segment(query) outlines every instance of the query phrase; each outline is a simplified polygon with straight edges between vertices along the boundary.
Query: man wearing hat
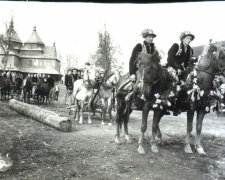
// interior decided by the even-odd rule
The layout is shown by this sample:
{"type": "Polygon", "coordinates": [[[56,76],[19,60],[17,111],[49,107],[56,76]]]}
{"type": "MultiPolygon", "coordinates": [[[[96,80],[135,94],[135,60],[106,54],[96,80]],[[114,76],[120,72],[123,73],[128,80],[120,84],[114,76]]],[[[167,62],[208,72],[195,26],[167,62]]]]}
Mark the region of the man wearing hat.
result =
{"type": "Polygon", "coordinates": [[[137,59],[138,54],[141,52],[152,54],[156,51],[158,52],[155,47],[153,40],[156,36],[153,31],[152,29],[144,29],[142,32],[142,36],[144,39],[143,43],[138,43],[134,48],[131,55],[129,63],[129,74],[132,81],[136,83],[135,84],[133,87],[132,98],[132,109],[138,109],[137,105],[138,106],[136,98],[137,98],[137,87],[139,83],[140,75],[141,74],[137,73],[138,69],[137,64],[138,64],[137,59]]]}
{"type": "MultiPolygon", "coordinates": [[[[195,37],[192,33],[188,31],[185,31],[181,33],[180,38],[181,43],[180,44],[174,43],[170,49],[169,48],[167,62],[167,67],[171,67],[175,69],[177,73],[180,83],[184,80],[184,71],[188,66],[191,61],[191,57],[193,56],[193,51],[189,44],[193,41],[195,37]]],[[[174,109],[174,113],[172,113],[176,116],[181,113],[180,104],[182,102],[179,102],[184,100],[180,99],[181,100],[177,101],[174,109]]]]}

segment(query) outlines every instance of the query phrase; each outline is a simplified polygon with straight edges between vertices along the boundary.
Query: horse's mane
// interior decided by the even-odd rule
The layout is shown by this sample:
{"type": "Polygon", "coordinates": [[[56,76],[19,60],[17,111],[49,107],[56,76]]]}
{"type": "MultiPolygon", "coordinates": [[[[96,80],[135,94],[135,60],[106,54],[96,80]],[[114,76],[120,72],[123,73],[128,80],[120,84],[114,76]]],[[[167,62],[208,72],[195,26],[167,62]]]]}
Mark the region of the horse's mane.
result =
{"type": "Polygon", "coordinates": [[[160,60],[157,52],[156,51],[152,54],[141,53],[138,55],[139,63],[139,71],[142,75],[145,82],[150,82],[150,83],[155,81],[156,79],[160,79],[160,75],[161,76],[163,71],[162,67],[159,62],[160,60]]]}

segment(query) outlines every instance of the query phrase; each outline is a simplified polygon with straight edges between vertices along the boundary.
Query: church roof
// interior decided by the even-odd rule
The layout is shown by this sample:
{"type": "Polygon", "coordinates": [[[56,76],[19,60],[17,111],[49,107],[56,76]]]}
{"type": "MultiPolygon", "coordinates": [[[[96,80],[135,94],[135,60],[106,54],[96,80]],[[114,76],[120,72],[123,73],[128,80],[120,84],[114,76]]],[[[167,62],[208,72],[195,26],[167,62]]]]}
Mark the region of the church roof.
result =
{"type": "Polygon", "coordinates": [[[12,37],[11,41],[18,42],[22,44],[22,42],[17,33],[14,29],[14,23],[12,19],[9,26],[7,29],[5,34],[4,35],[4,39],[7,40],[8,40],[9,36],[9,35],[6,34],[11,33],[12,33],[11,37],[12,37]]]}
{"type": "Polygon", "coordinates": [[[36,26],[34,26],[33,31],[30,36],[29,39],[24,43],[27,44],[25,43],[30,44],[40,44],[44,45],[44,44],[42,40],[38,34],[36,30],[36,26]]]}
{"type": "Polygon", "coordinates": [[[27,55],[20,53],[20,57],[25,58],[40,58],[53,59],[57,59],[56,48],[53,46],[45,46],[43,49],[39,48],[34,49],[30,49],[25,46],[22,46],[20,50],[23,51],[42,51],[44,52],[40,55],[27,55]]]}

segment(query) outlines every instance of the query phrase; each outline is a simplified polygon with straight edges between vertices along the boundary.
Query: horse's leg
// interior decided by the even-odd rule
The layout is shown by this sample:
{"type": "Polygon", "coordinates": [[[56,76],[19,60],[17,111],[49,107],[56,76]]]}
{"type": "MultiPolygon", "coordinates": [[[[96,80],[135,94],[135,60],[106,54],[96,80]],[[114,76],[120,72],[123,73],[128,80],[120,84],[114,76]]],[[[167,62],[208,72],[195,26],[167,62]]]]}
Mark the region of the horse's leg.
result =
{"type": "Polygon", "coordinates": [[[126,105],[124,98],[122,100],[122,97],[117,97],[117,106],[116,121],[116,131],[115,142],[116,144],[120,144],[121,143],[120,140],[120,131],[122,127],[123,119],[122,117],[125,109],[126,105]]]}
{"type": "MultiPolygon", "coordinates": [[[[157,129],[157,135],[158,143],[160,144],[164,143],[162,141],[162,135],[161,131],[159,127],[159,123],[158,122],[157,129]]],[[[164,114],[162,112],[159,118],[159,122],[160,121],[164,114]]]]}
{"type": "Polygon", "coordinates": [[[105,98],[101,98],[102,106],[101,110],[102,110],[101,114],[102,113],[101,117],[102,119],[102,125],[104,125],[106,121],[106,102],[105,98]]]}
{"type": "Polygon", "coordinates": [[[158,153],[159,151],[157,146],[156,145],[156,136],[159,132],[161,134],[159,127],[159,123],[163,114],[161,110],[155,110],[153,116],[152,131],[151,145],[151,149],[153,153],[158,153]]]}
{"type": "Polygon", "coordinates": [[[139,145],[138,149],[138,153],[141,154],[145,154],[145,151],[143,145],[144,135],[147,129],[147,120],[149,112],[149,103],[145,102],[142,114],[142,122],[141,131],[141,135],[138,142],[139,145]]]}
{"type": "Polygon", "coordinates": [[[198,111],[197,110],[196,130],[196,134],[195,147],[198,153],[199,154],[204,155],[206,154],[201,144],[201,138],[202,124],[205,114],[206,113],[202,110],[198,111]]]}
{"type": "Polygon", "coordinates": [[[27,98],[27,102],[30,103],[30,89],[28,92],[27,98]]]}
{"type": "Polygon", "coordinates": [[[129,101],[128,105],[127,103],[127,108],[125,113],[124,116],[124,126],[125,140],[128,142],[126,143],[131,143],[131,139],[128,132],[128,127],[129,117],[132,111],[131,108],[131,102],[129,101]]]}
{"type": "Polygon", "coordinates": [[[112,99],[110,98],[108,98],[108,107],[107,105],[108,108],[107,113],[108,111],[109,120],[109,124],[111,127],[112,123],[112,99]]]}
{"type": "Polygon", "coordinates": [[[185,140],[185,147],[184,149],[185,153],[193,153],[193,152],[190,145],[190,137],[193,127],[193,121],[194,115],[194,111],[190,110],[188,111],[187,112],[187,134],[185,140]]]}
{"type": "Polygon", "coordinates": [[[75,100],[75,109],[74,116],[75,122],[77,122],[79,118],[78,115],[79,117],[78,111],[79,113],[79,105],[77,100],[75,100]]]}
{"type": "Polygon", "coordinates": [[[92,98],[90,97],[88,101],[88,124],[92,124],[91,115],[91,104],[92,98]]]}
{"type": "Polygon", "coordinates": [[[79,116],[80,121],[79,119],[79,124],[83,124],[83,115],[84,101],[86,100],[81,100],[80,103],[80,107],[79,111],[80,117],[79,116]]]}

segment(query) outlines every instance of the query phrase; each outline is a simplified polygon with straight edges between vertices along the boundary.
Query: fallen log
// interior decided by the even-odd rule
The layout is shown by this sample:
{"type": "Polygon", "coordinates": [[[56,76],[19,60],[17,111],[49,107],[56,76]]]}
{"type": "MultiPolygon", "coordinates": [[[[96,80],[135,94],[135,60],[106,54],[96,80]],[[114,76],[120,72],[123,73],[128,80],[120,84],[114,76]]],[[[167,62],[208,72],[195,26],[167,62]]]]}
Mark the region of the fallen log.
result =
{"type": "Polygon", "coordinates": [[[68,119],[68,117],[63,117],[51,111],[47,110],[45,110],[36,106],[28,104],[18,101],[14,99],[11,99],[9,102],[9,107],[13,109],[19,113],[26,116],[36,120],[42,123],[49,125],[62,131],[67,132],[71,130],[72,124],[71,120],[68,119]]]}

